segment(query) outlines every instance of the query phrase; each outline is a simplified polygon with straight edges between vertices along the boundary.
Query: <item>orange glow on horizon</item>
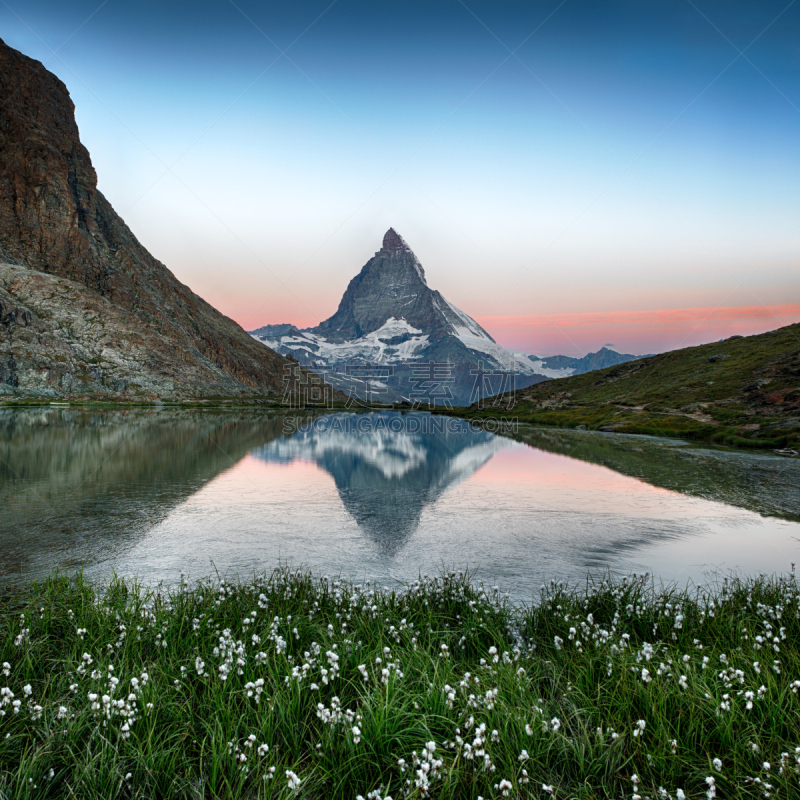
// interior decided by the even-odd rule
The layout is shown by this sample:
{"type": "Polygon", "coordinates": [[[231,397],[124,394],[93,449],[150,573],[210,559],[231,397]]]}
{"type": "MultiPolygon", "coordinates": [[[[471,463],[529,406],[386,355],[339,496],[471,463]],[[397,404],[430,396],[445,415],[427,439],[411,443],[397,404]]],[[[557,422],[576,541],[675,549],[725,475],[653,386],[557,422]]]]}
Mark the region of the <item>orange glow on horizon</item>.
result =
{"type": "Polygon", "coordinates": [[[640,311],[578,312],[554,314],[494,316],[478,317],[477,321],[484,327],[510,326],[519,328],[557,326],[564,327],[595,325],[612,325],[649,323],[653,324],[673,322],[697,322],[775,319],[776,327],[787,324],[784,320],[792,318],[800,321],[800,304],[794,303],[767,306],[761,305],[734,307],[717,307],[681,308],[640,311]]]}
{"type": "MultiPolygon", "coordinates": [[[[769,305],[727,306],[703,306],[646,310],[590,311],[556,313],[478,316],[474,317],[499,344],[509,349],[546,355],[558,352],[579,356],[597,350],[609,341],[618,350],[637,354],[661,352],[706,343],[735,334],[754,335],[776,329],[800,320],[800,303],[782,303],[769,305]]],[[[274,317],[282,322],[293,322],[298,328],[313,327],[319,321],[295,316],[287,311],[274,317]]],[[[253,316],[243,317],[236,315],[236,319],[248,331],[260,326],[253,324],[253,316]]]]}

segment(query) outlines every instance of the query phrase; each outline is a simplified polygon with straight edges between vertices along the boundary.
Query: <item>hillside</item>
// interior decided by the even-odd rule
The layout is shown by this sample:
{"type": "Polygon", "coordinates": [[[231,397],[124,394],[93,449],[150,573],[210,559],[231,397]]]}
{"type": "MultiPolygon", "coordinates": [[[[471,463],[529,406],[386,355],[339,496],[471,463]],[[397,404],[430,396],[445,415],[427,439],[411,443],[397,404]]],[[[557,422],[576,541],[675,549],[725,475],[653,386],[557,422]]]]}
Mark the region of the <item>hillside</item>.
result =
{"type": "Polygon", "coordinates": [[[679,437],[752,447],[789,447],[800,444],[800,324],[794,324],[767,333],[672,351],[586,374],[548,381],[505,395],[476,404],[462,412],[466,417],[515,417],[523,422],[562,427],[584,425],[590,429],[679,437]]]}
{"type": "Polygon", "coordinates": [[[145,394],[162,396],[255,394],[281,397],[286,359],[262,345],[183,284],[143,247],[97,188],[97,177],[88,152],[81,142],[67,87],[41,64],[0,42],[0,394],[122,396],[145,394]]]}

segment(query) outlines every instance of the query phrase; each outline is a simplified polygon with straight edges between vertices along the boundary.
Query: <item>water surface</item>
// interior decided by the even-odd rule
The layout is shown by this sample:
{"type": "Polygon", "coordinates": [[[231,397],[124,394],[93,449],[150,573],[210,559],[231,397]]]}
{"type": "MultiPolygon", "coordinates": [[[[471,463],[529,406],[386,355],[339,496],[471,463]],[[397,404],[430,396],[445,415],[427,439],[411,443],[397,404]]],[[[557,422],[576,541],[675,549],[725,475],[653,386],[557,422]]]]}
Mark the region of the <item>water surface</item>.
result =
{"type": "Polygon", "coordinates": [[[800,462],[768,454],[715,449],[644,437],[524,428],[513,438],[474,429],[462,421],[422,414],[344,414],[315,419],[233,411],[97,412],[45,409],[0,412],[0,583],[12,583],[42,576],[56,567],[83,570],[98,580],[116,572],[148,582],[219,574],[247,576],[287,563],[326,574],[390,584],[447,568],[473,568],[479,578],[525,600],[550,578],[583,580],[588,572],[651,572],[667,581],[706,580],[714,571],[785,572],[800,554],[800,462]]]}

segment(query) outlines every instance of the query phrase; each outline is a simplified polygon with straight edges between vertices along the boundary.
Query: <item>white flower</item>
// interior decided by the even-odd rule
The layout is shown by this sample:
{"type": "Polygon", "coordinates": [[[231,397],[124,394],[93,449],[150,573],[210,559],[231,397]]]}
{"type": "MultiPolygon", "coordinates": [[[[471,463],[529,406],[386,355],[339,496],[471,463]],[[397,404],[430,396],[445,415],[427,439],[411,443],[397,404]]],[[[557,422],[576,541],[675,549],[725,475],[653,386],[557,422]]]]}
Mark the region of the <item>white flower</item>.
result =
{"type": "Polygon", "coordinates": [[[361,737],[361,730],[357,725],[352,727],[353,740],[357,745],[360,741],[361,737]]]}
{"type": "Polygon", "coordinates": [[[722,770],[722,763],[721,759],[717,758],[714,758],[712,763],[715,770],[719,772],[722,770]]]}
{"type": "Polygon", "coordinates": [[[285,775],[287,779],[289,790],[296,790],[299,788],[301,781],[299,777],[294,772],[290,770],[286,770],[285,775]]]}
{"type": "Polygon", "coordinates": [[[519,762],[524,762],[528,760],[529,759],[529,755],[527,751],[528,750],[523,749],[518,757],[519,762]]]}
{"type": "Polygon", "coordinates": [[[554,793],[554,786],[545,784],[543,782],[542,786],[542,790],[547,793],[552,794],[554,793]]]}
{"type": "Polygon", "coordinates": [[[646,725],[646,721],[641,719],[636,722],[636,727],[633,732],[633,736],[636,737],[643,735],[646,725]]]}
{"type": "Polygon", "coordinates": [[[260,745],[257,749],[257,751],[258,755],[262,757],[266,755],[267,754],[269,750],[269,746],[265,743],[260,745]]]}
{"type": "Polygon", "coordinates": [[[551,720],[551,724],[554,731],[558,731],[559,730],[561,726],[561,720],[555,717],[551,720]]]}
{"type": "Polygon", "coordinates": [[[686,796],[683,790],[679,788],[676,790],[676,794],[677,800],[686,800],[686,796]]]}

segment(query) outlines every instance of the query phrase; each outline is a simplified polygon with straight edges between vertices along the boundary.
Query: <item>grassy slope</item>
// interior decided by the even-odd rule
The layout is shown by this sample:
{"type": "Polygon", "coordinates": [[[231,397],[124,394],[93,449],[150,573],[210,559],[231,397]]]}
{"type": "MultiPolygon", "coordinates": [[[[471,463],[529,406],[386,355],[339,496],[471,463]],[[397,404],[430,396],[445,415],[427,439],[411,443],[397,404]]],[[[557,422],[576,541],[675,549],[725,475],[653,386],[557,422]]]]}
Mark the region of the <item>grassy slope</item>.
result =
{"type": "Polygon", "coordinates": [[[513,417],[529,423],[571,427],[582,424],[592,429],[612,427],[619,432],[683,437],[751,447],[780,447],[800,444],[800,324],[793,324],[768,333],[677,350],[593,372],[547,382],[516,392],[513,399],[506,395],[483,403],[483,409],[475,405],[460,414],[469,417],[513,417]],[[721,355],[726,357],[712,362],[710,358],[721,355]]]}
{"type": "Polygon", "coordinates": [[[269,578],[242,585],[201,585],[155,596],[116,580],[102,594],[80,580],[54,578],[19,597],[0,598],[0,798],[17,800],[127,798],[352,800],[358,798],[433,800],[544,798],[594,800],[628,797],[705,800],[712,786],[721,798],[796,797],[800,772],[800,616],[795,576],[728,582],[709,592],[654,590],[642,578],[571,591],[553,583],[530,609],[515,608],[457,575],[422,581],[400,593],[279,571],[269,578]]]}

